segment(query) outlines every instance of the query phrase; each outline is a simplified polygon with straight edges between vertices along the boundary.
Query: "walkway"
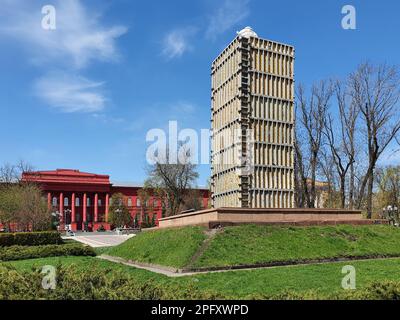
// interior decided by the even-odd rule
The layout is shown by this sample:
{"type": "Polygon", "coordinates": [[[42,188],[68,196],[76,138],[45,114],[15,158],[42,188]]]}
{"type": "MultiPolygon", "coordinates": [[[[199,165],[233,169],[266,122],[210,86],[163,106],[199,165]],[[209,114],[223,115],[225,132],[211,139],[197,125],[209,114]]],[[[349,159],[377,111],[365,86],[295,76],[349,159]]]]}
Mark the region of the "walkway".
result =
{"type": "Polygon", "coordinates": [[[112,233],[98,234],[93,234],[81,233],[74,236],[68,236],[62,238],[65,239],[72,239],[95,248],[100,247],[107,247],[119,245],[135,235],[134,234],[126,235],[117,235],[112,233]]]}
{"type": "Polygon", "coordinates": [[[211,273],[231,272],[240,271],[247,271],[261,269],[283,268],[287,268],[299,266],[312,265],[317,265],[331,263],[342,263],[348,261],[361,261],[389,259],[399,259],[399,257],[388,257],[354,258],[356,259],[348,258],[342,258],[335,261],[319,261],[321,262],[313,261],[295,264],[291,264],[270,266],[259,266],[230,269],[209,270],[203,271],[185,271],[176,268],[150,264],[134,262],[130,260],[126,260],[123,258],[103,254],[95,257],[97,258],[125,265],[136,268],[141,269],[160,274],[170,277],[180,277],[197,275],[211,273]]]}
{"type": "Polygon", "coordinates": [[[111,256],[104,254],[95,257],[112,262],[121,264],[140,269],[142,269],[170,277],[178,277],[196,274],[197,273],[180,273],[178,272],[179,270],[175,268],[156,265],[145,264],[129,261],[119,257],[111,256]]]}

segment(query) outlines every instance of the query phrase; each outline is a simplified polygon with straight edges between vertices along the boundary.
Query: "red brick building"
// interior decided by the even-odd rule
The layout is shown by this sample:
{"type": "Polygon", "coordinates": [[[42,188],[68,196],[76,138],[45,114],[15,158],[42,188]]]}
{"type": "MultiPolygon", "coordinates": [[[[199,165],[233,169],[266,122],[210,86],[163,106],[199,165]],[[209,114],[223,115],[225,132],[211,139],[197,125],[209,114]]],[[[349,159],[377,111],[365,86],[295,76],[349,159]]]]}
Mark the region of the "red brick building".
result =
{"type": "MultiPolygon", "coordinates": [[[[60,225],[62,229],[68,224],[73,231],[83,230],[86,224],[90,231],[95,231],[102,226],[109,231],[111,226],[107,223],[111,196],[115,193],[122,193],[133,219],[141,210],[141,204],[138,195],[141,186],[120,185],[111,183],[108,175],[93,174],[69,169],[58,169],[53,171],[40,171],[23,173],[22,177],[22,181],[34,182],[39,184],[47,198],[48,206],[60,214],[60,225]]],[[[151,196],[149,200],[151,202],[157,223],[158,219],[162,217],[162,208],[159,200],[151,196]]],[[[199,189],[204,207],[208,207],[209,190],[205,189],[199,189]]]]}

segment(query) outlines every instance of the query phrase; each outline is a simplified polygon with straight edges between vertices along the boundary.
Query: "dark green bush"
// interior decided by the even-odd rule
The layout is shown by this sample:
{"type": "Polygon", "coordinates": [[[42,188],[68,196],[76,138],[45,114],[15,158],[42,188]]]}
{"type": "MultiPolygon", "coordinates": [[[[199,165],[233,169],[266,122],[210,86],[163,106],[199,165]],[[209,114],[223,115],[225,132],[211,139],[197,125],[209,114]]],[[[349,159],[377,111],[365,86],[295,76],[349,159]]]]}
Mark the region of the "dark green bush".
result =
{"type": "Polygon", "coordinates": [[[305,291],[303,292],[287,291],[277,294],[270,294],[266,295],[260,294],[255,294],[247,296],[246,299],[267,300],[327,300],[325,299],[334,300],[400,300],[400,281],[375,281],[364,287],[356,290],[343,290],[330,294],[322,294],[314,290],[305,291]]]}
{"type": "Polygon", "coordinates": [[[96,256],[95,251],[90,247],[86,246],[76,243],[71,244],[55,245],[31,246],[12,246],[0,248],[0,261],[21,260],[28,259],[49,257],[56,256],[96,256]]]}
{"type": "Polygon", "coordinates": [[[42,232],[31,232],[9,233],[0,233],[0,247],[4,247],[16,245],[25,246],[36,246],[41,245],[60,244],[63,242],[59,233],[52,231],[46,231],[42,232]]]}
{"type": "Polygon", "coordinates": [[[176,286],[172,286],[164,284],[157,284],[153,279],[145,282],[140,282],[120,272],[99,270],[82,270],[73,265],[67,266],[55,266],[56,270],[56,285],[55,289],[46,290],[42,288],[42,283],[43,275],[40,269],[25,273],[19,273],[13,268],[0,265],[0,300],[11,299],[21,300],[30,299],[73,300],[121,300],[119,299],[140,300],[181,299],[189,298],[187,299],[210,299],[218,297],[211,293],[203,293],[189,287],[182,291],[176,286]]]}
{"type": "Polygon", "coordinates": [[[285,291],[275,294],[265,294],[259,293],[255,294],[251,294],[246,297],[246,299],[251,300],[312,300],[327,299],[327,296],[323,295],[320,294],[320,293],[313,290],[306,291],[302,292],[298,292],[290,290],[285,290],[285,291]]]}
{"type": "Polygon", "coordinates": [[[18,300],[33,299],[36,295],[39,299],[39,296],[36,291],[38,290],[38,285],[36,285],[40,283],[40,274],[38,273],[21,274],[14,269],[10,267],[0,266],[0,300],[18,300]]]}
{"type": "MultiPolygon", "coordinates": [[[[135,300],[144,299],[148,300],[181,299],[205,300],[212,299],[234,299],[231,297],[210,291],[205,291],[197,287],[195,283],[191,284],[167,283],[163,282],[157,283],[156,280],[139,281],[120,271],[96,269],[84,270],[73,265],[66,266],[60,265],[55,265],[56,275],[56,288],[47,290],[42,287],[43,274],[41,269],[34,270],[27,272],[19,272],[12,267],[0,264],[0,300],[11,299],[19,300],[24,299],[77,300],[114,300],[123,299],[135,300]]],[[[250,299],[296,300],[333,299],[374,300],[400,300],[400,281],[386,281],[382,282],[374,282],[361,289],[341,291],[334,294],[322,294],[316,291],[297,292],[289,291],[274,295],[251,295],[245,298],[250,299]]]]}
{"type": "Polygon", "coordinates": [[[364,300],[400,300],[400,281],[383,281],[379,282],[375,281],[370,284],[364,288],[357,290],[351,290],[337,294],[334,298],[341,299],[364,300]]]}

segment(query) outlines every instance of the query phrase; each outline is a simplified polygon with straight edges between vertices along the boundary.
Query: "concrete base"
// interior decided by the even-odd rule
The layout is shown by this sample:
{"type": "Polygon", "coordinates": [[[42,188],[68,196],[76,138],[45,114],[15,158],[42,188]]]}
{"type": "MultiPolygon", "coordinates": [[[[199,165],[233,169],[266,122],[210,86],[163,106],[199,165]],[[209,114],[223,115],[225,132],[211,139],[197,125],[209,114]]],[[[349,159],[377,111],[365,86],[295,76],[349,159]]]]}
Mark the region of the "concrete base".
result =
{"type": "Polygon", "coordinates": [[[271,209],[263,208],[259,209],[237,208],[217,208],[204,210],[163,218],[159,219],[159,228],[178,227],[192,225],[202,225],[211,228],[222,226],[244,224],[259,224],[282,225],[322,225],[351,224],[358,225],[363,224],[384,223],[383,221],[362,219],[361,211],[355,210],[321,209],[271,209]]]}

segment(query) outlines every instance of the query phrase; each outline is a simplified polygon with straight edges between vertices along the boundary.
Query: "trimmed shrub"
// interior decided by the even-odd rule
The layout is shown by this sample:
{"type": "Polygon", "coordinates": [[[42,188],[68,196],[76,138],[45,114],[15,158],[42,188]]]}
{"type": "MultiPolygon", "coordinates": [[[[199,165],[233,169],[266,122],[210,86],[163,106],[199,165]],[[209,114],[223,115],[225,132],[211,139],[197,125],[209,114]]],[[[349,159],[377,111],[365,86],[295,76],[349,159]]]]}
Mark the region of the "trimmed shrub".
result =
{"type": "MultiPolygon", "coordinates": [[[[75,265],[64,266],[55,264],[56,274],[56,284],[55,289],[44,290],[42,286],[43,275],[41,268],[23,273],[10,266],[0,263],[0,300],[37,300],[41,299],[58,300],[148,300],[188,299],[197,300],[222,299],[235,299],[235,297],[198,288],[196,284],[167,283],[162,281],[157,283],[155,279],[144,281],[140,281],[120,271],[99,269],[82,270],[75,265]]],[[[387,281],[379,282],[375,281],[361,289],[341,291],[333,294],[322,294],[313,290],[302,292],[286,291],[273,295],[265,295],[261,294],[249,295],[246,299],[300,300],[328,299],[375,300],[400,300],[400,281],[387,281]]]]}
{"type": "Polygon", "coordinates": [[[90,247],[81,245],[82,244],[75,243],[71,244],[55,245],[31,246],[12,246],[0,248],[0,261],[20,260],[37,258],[41,258],[57,256],[95,256],[96,254],[94,250],[90,247]]]}
{"type": "Polygon", "coordinates": [[[350,290],[345,292],[341,292],[332,298],[340,299],[363,300],[400,300],[400,281],[385,281],[379,282],[375,281],[370,284],[364,288],[356,290],[350,290]]]}
{"type": "Polygon", "coordinates": [[[0,247],[4,247],[16,245],[23,246],[35,246],[42,245],[59,244],[63,243],[61,236],[58,232],[50,231],[46,231],[42,232],[31,232],[9,233],[0,233],[0,247]]]}
{"type": "Polygon", "coordinates": [[[276,294],[253,294],[246,297],[246,299],[269,300],[400,300],[400,281],[375,281],[362,288],[355,290],[343,290],[330,294],[323,294],[314,290],[299,292],[289,290],[276,294]]]}
{"type": "Polygon", "coordinates": [[[20,300],[33,299],[37,296],[39,299],[39,295],[35,292],[39,289],[38,287],[40,274],[38,272],[36,273],[23,274],[18,272],[13,268],[8,266],[4,266],[0,265],[0,300],[20,300]]]}
{"type": "Polygon", "coordinates": [[[17,300],[36,300],[40,299],[59,300],[147,300],[174,299],[203,299],[219,297],[211,293],[204,293],[189,287],[182,291],[182,287],[167,285],[150,280],[145,282],[140,282],[120,272],[99,270],[84,270],[78,269],[75,265],[65,266],[55,266],[56,270],[56,284],[55,289],[46,290],[41,287],[43,276],[40,269],[24,273],[19,273],[13,268],[0,265],[0,300],[12,299],[17,300]]]}

